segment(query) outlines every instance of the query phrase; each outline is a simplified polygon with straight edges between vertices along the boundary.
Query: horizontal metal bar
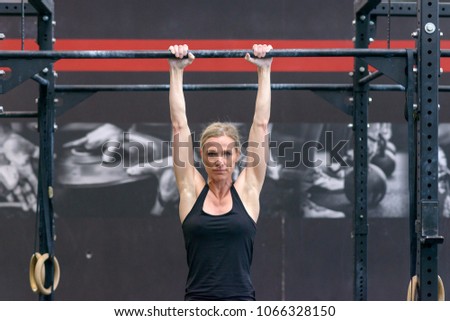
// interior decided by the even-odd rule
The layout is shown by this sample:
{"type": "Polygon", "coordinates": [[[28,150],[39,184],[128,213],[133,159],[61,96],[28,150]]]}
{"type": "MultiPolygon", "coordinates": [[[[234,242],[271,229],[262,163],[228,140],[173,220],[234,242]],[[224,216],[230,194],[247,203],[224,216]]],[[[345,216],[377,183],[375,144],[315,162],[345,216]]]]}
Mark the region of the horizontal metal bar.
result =
{"type": "Polygon", "coordinates": [[[38,113],[37,112],[19,111],[17,112],[1,112],[0,114],[0,118],[36,118],[38,117],[38,113]]]}
{"type": "Polygon", "coordinates": [[[369,85],[369,91],[401,91],[401,92],[405,91],[405,87],[401,85],[369,85]]]}
{"type": "MultiPolygon", "coordinates": [[[[19,3],[15,3],[11,2],[12,3],[0,3],[0,15],[3,16],[20,16],[22,13],[22,7],[20,1],[19,3]]],[[[38,13],[35,8],[27,3],[25,3],[24,9],[24,15],[27,16],[36,16],[38,13]]]]}
{"type": "MultiPolygon", "coordinates": [[[[387,15],[398,17],[417,17],[417,6],[416,2],[392,2],[390,10],[389,9],[389,3],[385,2],[382,2],[373,10],[370,13],[371,16],[389,16],[387,15]]],[[[439,17],[450,17],[450,3],[439,3],[439,17]]]]}
{"type": "MultiPolygon", "coordinates": [[[[55,93],[76,93],[84,92],[88,93],[105,92],[116,92],[123,91],[134,92],[157,91],[167,91],[171,88],[168,84],[150,85],[143,85],[138,84],[134,85],[55,85],[55,93]]],[[[271,85],[272,90],[295,90],[328,91],[353,91],[353,84],[304,84],[280,83],[271,85]]],[[[258,90],[258,84],[185,84],[182,88],[186,91],[204,91],[251,90],[258,90]]],[[[392,85],[374,84],[369,86],[369,91],[383,91],[402,92],[406,89],[401,85],[392,85]]],[[[38,112],[6,112],[0,113],[0,118],[34,118],[38,117],[38,112]]],[[[450,92],[450,86],[440,86],[438,91],[445,92],[450,92]]]]}
{"type": "Polygon", "coordinates": [[[386,16],[390,15],[393,16],[417,16],[417,6],[415,2],[407,2],[395,3],[391,3],[389,9],[389,3],[385,2],[382,2],[373,10],[370,13],[371,16],[386,16]]]}
{"type": "MultiPolygon", "coordinates": [[[[138,85],[55,85],[55,93],[85,93],[108,92],[115,92],[124,91],[133,92],[156,91],[167,91],[171,88],[168,84],[152,85],[138,85]]],[[[271,84],[272,90],[306,90],[327,92],[334,91],[346,91],[350,92],[354,89],[352,84],[280,84],[271,84]]],[[[246,90],[253,91],[258,89],[258,84],[185,84],[182,88],[186,91],[217,91],[246,90]]],[[[38,118],[38,112],[19,111],[21,112],[6,112],[0,113],[0,118],[38,118]]],[[[373,91],[405,91],[404,87],[400,85],[370,85],[369,89],[373,91]]],[[[450,91],[449,85],[448,91],[450,91]]]]}
{"type": "MultiPolygon", "coordinates": [[[[150,58],[157,59],[166,59],[174,57],[169,51],[146,51],[144,50],[132,51],[125,50],[111,51],[23,51],[17,50],[7,51],[0,51],[0,59],[48,59],[52,60],[67,59],[146,59],[150,58]]],[[[348,49],[344,48],[340,49],[330,48],[332,49],[287,49],[273,50],[267,53],[267,57],[363,57],[406,57],[406,49],[348,49]]],[[[250,50],[193,50],[192,53],[198,58],[243,58],[250,50]]],[[[450,57],[450,49],[441,50],[441,57],[450,57]]]]}
{"type": "MultiPolygon", "coordinates": [[[[171,87],[167,84],[161,84],[157,85],[55,85],[55,92],[107,92],[130,91],[138,92],[139,91],[168,91],[171,87]]],[[[354,88],[352,84],[280,84],[271,84],[271,90],[307,90],[350,91],[354,88]]],[[[186,91],[209,91],[246,90],[258,90],[258,84],[185,84],[182,88],[186,91]]],[[[400,85],[371,85],[368,89],[375,91],[404,91],[404,87],[400,85]]]]}
{"type": "MultiPolygon", "coordinates": [[[[175,57],[168,51],[148,51],[144,50],[134,51],[123,50],[113,51],[96,51],[92,50],[88,51],[23,51],[16,50],[12,51],[0,51],[0,59],[50,59],[54,60],[65,59],[139,59],[149,58],[164,59],[175,57]]],[[[406,49],[345,49],[332,48],[328,49],[285,49],[273,50],[267,53],[266,57],[362,57],[372,57],[376,56],[389,57],[406,57],[406,49]]],[[[192,50],[191,52],[198,58],[243,58],[251,50],[192,50]]]]}

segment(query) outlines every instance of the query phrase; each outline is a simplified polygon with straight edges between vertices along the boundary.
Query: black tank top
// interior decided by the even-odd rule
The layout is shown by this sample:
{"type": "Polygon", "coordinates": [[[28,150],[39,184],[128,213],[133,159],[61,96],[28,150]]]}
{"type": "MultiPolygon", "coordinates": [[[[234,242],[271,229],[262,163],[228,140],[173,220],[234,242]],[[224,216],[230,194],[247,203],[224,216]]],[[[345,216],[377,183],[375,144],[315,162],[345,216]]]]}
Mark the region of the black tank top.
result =
{"type": "Polygon", "coordinates": [[[202,191],[182,225],[189,270],[186,286],[185,300],[255,300],[255,293],[250,276],[250,269],[252,260],[254,239],[256,232],[256,224],[246,211],[233,185],[231,191],[233,205],[229,212],[221,215],[211,215],[203,212],[203,204],[209,189],[207,184],[202,191]]]}

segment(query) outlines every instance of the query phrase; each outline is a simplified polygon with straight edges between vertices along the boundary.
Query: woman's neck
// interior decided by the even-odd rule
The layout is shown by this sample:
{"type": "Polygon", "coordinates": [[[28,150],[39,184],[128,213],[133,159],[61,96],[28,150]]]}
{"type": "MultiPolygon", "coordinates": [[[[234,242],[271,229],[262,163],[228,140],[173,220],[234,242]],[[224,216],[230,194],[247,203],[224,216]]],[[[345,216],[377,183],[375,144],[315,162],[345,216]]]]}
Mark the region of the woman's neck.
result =
{"type": "Polygon", "coordinates": [[[215,195],[217,199],[221,199],[224,197],[228,194],[233,183],[231,179],[231,178],[228,180],[214,181],[210,180],[208,181],[208,185],[211,192],[215,195]]]}

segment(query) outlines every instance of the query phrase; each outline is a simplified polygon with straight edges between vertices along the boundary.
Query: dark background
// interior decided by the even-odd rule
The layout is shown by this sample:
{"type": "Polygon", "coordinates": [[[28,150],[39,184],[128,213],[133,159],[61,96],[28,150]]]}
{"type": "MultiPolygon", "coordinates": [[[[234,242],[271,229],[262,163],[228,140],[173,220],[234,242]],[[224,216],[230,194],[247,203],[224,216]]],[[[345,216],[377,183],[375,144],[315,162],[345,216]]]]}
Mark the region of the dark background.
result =
{"type": "MultiPolygon", "coordinates": [[[[156,192],[155,178],[140,181],[103,188],[70,189],[61,187],[55,189],[56,235],[56,254],[61,265],[61,281],[55,295],[56,300],[182,300],[187,269],[181,230],[175,207],[156,217],[148,214],[156,192]]],[[[176,0],[156,1],[56,0],[56,39],[170,39],[186,41],[197,39],[248,39],[250,43],[271,39],[334,40],[350,40],[353,36],[353,1],[317,0],[181,1],[176,0]]],[[[263,208],[258,226],[252,274],[258,300],[353,300],[353,256],[352,217],[348,215],[342,219],[305,219],[291,203],[284,202],[276,215],[263,208]]],[[[407,145],[403,93],[372,93],[373,102],[370,106],[370,122],[393,122],[403,162],[390,186],[396,189],[376,212],[369,213],[368,300],[405,300],[409,276],[409,238],[405,154],[407,145]]],[[[138,123],[167,124],[169,120],[167,92],[157,93],[98,93],[57,119],[60,128],[73,123],[138,123]]],[[[0,300],[36,300],[28,285],[28,266],[35,242],[35,219],[32,213],[0,209],[0,249],[3,257],[0,263],[0,300]]],[[[306,123],[336,123],[345,126],[352,119],[311,92],[273,92],[273,122],[299,127],[306,123]]],[[[195,124],[221,119],[249,123],[253,112],[255,92],[188,92],[186,96],[189,120],[195,124]]],[[[67,72],[58,74],[57,84],[115,84],[168,83],[168,72],[113,72],[103,73],[67,72]]],[[[273,73],[273,83],[351,83],[348,73],[331,72],[325,73],[273,73]]],[[[4,109],[33,110],[37,93],[35,83],[29,81],[0,97],[4,109]]],[[[255,83],[256,73],[186,72],[185,83],[255,83]]],[[[391,18],[391,36],[393,40],[408,40],[417,23],[415,18],[391,18]]],[[[1,17],[0,30],[10,38],[20,38],[20,24],[18,19],[1,17]]],[[[450,259],[445,242],[440,248],[439,273],[447,285],[450,259]]],[[[442,122],[448,122],[449,101],[443,93],[440,101],[442,122]]],[[[267,183],[265,201],[275,201],[281,191],[267,183]]],[[[34,18],[26,18],[26,38],[34,38],[36,28],[34,18]]],[[[386,41],[386,19],[379,18],[377,40],[386,41]]],[[[449,219],[441,218],[440,233],[446,238],[450,231],[449,219]]],[[[56,145],[60,147],[66,138],[63,130],[56,132],[56,145]]],[[[447,39],[448,22],[442,19],[443,40],[447,39]]],[[[25,131],[26,137],[35,142],[38,134],[25,131]]],[[[448,73],[441,77],[443,85],[448,83],[448,73]]],[[[390,82],[383,78],[379,83],[390,82]]]]}

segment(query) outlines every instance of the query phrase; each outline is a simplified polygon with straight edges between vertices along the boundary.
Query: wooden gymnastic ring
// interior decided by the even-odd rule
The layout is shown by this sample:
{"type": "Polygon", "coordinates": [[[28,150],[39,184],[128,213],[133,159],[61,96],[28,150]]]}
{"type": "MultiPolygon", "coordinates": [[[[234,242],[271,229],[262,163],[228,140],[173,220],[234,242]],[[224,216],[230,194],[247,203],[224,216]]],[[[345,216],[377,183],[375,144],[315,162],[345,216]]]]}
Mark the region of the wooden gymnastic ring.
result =
{"type": "MultiPolygon", "coordinates": [[[[45,261],[49,259],[49,254],[45,253],[40,256],[37,260],[34,272],[34,276],[39,292],[45,295],[50,295],[52,291],[52,287],[46,288],[44,287],[45,277],[45,272],[44,265],[45,261]]],[[[53,257],[54,273],[53,286],[53,290],[57,290],[56,289],[59,283],[60,277],[60,268],[59,263],[55,256],[53,257]]]]}
{"type": "MultiPolygon", "coordinates": [[[[411,278],[411,279],[409,283],[407,295],[407,300],[410,301],[416,301],[416,291],[418,287],[418,280],[417,275],[416,275],[411,278]]],[[[445,290],[443,282],[440,276],[438,276],[438,301],[445,301],[445,290]]]]}
{"type": "Polygon", "coordinates": [[[408,287],[407,294],[407,301],[416,301],[416,290],[418,286],[417,275],[414,275],[410,280],[408,287]]]}
{"type": "Polygon", "coordinates": [[[36,285],[35,272],[36,264],[41,255],[40,253],[36,252],[31,256],[29,268],[29,280],[32,291],[36,293],[38,290],[37,283],[36,285]]]}
{"type": "Polygon", "coordinates": [[[445,301],[445,290],[443,282],[440,276],[438,276],[438,301],[445,301]]]}

